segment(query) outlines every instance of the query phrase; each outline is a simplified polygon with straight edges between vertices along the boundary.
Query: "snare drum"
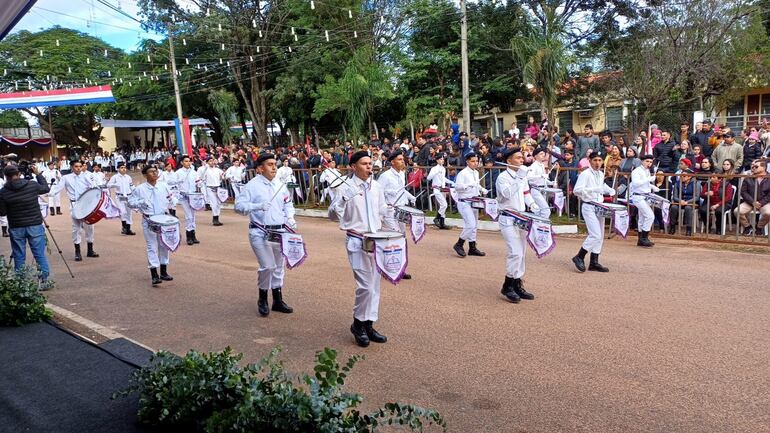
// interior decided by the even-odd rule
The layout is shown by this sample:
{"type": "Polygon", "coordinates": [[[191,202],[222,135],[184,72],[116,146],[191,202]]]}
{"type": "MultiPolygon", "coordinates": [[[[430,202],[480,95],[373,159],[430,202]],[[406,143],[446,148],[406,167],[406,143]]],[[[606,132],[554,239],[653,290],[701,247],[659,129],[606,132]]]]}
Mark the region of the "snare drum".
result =
{"type": "Polygon", "coordinates": [[[411,223],[412,216],[424,216],[424,212],[416,208],[408,206],[398,206],[394,208],[394,218],[403,223],[411,223]]]}
{"type": "Polygon", "coordinates": [[[364,251],[371,253],[375,252],[375,241],[379,240],[388,239],[394,239],[403,238],[405,235],[399,232],[381,231],[382,232],[370,233],[363,233],[363,247],[364,251]]]}
{"type": "Polygon", "coordinates": [[[554,195],[560,192],[563,192],[563,190],[559,188],[547,187],[534,187],[537,189],[543,194],[554,194],[554,195]]]}
{"type": "Polygon", "coordinates": [[[471,197],[469,198],[461,198],[460,200],[461,202],[465,202],[470,204],[471,208],[476,209],[481,209],[481,210],[485,209],[485,199],[482,197],[471,197]]]}
{"type": "Polygon", "coordinates": [[[191,208],[197,211],[203,210],[205,207],[205,199],[203,193],[195,192],[190,193],[185,194],[191,208]]]}
{"type": "Polygon", "coordinates": [[[651,207],[660,207],[664,203],[669,201],[663,197],[657,195],[652,193],[643,193],[634,195],[641,195],[645,200],[651,207]]]}
{"type": "Polygon", "coordinates": [[[161,233],[162,226],[163,227],[179,225],[179,219],[170,215],[160,214],[147,217],[148,222],[148,226],[151,231],[155,233],[161,233]]]}
{"type": "Polygon", "coordinates": [[[86,190],[75,202],[72,207],[71,213],[73,218],[78,220],[82,220],[89,225],[94,224],[103,219],[106,215],[103,209],[107,204],[108,194],[99,187],[86,190]]]}
{"type": "Polygon", "coordinates": [[[624,205],[612,203],[599,203],[591,202],[595,209],[595,211],[598,217],[612,216],[619,211],[626,211],[627,207],[624,205]]]}
{"type": "Polygon", "coordinates": [[[501,215],[502,216],[510,218],[511,222],[520,229],[525,231],[529,231],[533,220],[538,221],[544,223],[550,224],[550,219],[542,218],[537,215],[524,211],[506,210],[502,210],[501,215]]]}

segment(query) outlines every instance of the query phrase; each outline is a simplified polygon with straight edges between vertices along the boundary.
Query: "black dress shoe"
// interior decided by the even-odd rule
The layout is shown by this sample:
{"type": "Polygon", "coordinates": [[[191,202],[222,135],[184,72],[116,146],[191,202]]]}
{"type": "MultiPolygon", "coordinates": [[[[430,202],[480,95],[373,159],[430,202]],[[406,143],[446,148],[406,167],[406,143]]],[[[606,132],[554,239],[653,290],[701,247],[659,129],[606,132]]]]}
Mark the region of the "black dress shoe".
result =
{"type": "Polygon", "coordinates": [[[366,334],[368,338],[371,342],[379,343],[383,343],[387,342],[387,337],[377,332],[373,327],[373,321],[364,321],[364,327],[366,334]]]}
{"type": "Polygon", "coordinates": [[[515,292],[521,299],[528,300],[534,300],[535,298],[534,294],[527,292],[524,288],[522,279],[518,278],[519,279],[514,279],[514,286],[513,288],[515,292]]]}
{"type": "Polygon", "coordinates": [[[357,344],[361,347],[369,347],[370,341],[365,328],[364,327],[364,323],[356,319],[355,318],[350,330],[354,337],[357,344]]]}
{"type": "Polygon", "coordinates": [[[502,287],[501,293],[509,302],[514,303],[518,303],[522,300],[515,292],[513,287],[514,283],[514,279],[506,276],[505,281],[502,287]]]}
{"type": "Polygon", "coordinates": [[[259,314],[264,317],[269,315],[270,310],[268,304],[268,294],[267,290],[263,290],[259,289],[259,297],[257,305],[259,314]]]}
{"type": "Polygon", "coordinates": [[[402,276],[402,279],[408,280],[412,279],[412,276],[410,274],[406,273],[402,276]]]}

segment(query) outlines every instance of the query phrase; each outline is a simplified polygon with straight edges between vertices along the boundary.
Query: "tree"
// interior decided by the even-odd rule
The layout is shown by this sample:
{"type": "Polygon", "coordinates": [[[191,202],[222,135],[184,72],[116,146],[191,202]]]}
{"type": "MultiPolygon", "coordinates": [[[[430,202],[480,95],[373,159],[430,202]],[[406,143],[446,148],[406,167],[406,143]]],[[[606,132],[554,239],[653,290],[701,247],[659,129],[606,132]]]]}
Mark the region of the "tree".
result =
{"type": "Polygon", "coordinates": [[[633,101],[632,118],[638,129],[650,120],[671,113],[679,115],[675,121],[685,120],[693,109],[723,108],[732,102],[748,88],[766,85],[770,69],[770,40],[764,28],[760,11],[748,0],[735,0],[727,2],[719,0],[694,0],[687,2],[662,3],[646,8],[639,20],[633,22],[625,37],[612,46],[609,65],[620,71],[616,76],[618,89],[633,101]]]}
{"type": "Polygon", "coordinates": [[[21,113],[17,110],[4,110],[0,112],[0,127],[5,128],[24,128],[28,126],[28,122],[21,113]]]}

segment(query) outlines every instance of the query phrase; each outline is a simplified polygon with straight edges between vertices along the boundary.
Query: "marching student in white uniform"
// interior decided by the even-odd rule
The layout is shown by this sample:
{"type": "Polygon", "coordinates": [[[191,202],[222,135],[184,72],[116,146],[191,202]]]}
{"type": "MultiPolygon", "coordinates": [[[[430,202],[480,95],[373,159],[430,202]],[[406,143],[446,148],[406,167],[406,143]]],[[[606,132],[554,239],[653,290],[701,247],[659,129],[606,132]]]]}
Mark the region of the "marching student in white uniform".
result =
{"type": "Polygon", "coordinates": [[[60,161],[59,164],[59,169],[62,173],[62,175],[70,174],[71,170],[71,166],[70,162],[68,158],[64,156],[62,156],[60,161]]]}
{"type": "Polygon", "coordinates": [[[282,300],[285,271],[285,263],[280,243],[268,241],[268,230],[283,231],[285,225],[296,230],[297,224],[294,218],[295,212],[291,198],[291,192],[276,178],[277,168],[275,154],[261,154],[257,159],[257,169],[259,173],[244,186],[235,201],[235,211],[250,218],[249,229],[249,241],[259,264],[257,283],[259,295],[257,305],[260,316],[269,316],[268,291],[271,290],[273,298],[272,310],[284,313],[292,313],[293,309],[282,300]]]}
{"type": "Polygon", "coordinates": [[[229,181],[232,188],[235,197],[239,196],[242,186],[243,188],[243,181],[245,173],[244,168],[239,158],[233,158],[233,165],[227,168],[224,174],[224,178],[229,181]]]}
{"type": "Polygon", "coordinates": [[[485,256],[485,253],[477,249],[476,242],[478,220],[478,210],[471,207],[470,203],[460,200],[464,198],[478,197],[480,194],[486,195],[489,191],[480,185],[479,173],[477,170],[479,163],[478,155],[472,152],[466,156],[466,167],[457,174],[455,182],[455,186],[458,198],[457,203],[458,210],[462,217],[464,225],[458,240],[454,246],[454,251],[461,257],[465,257],[464,244],[466,240],[469,242],[469,249],[467,255],[474,256],[485,256]]]}
{"type": "Polygon", "coordinates": [[[131,209],[128,205],[128,199],[134,189],[133,179],[127,173],[127,169],[125,163],[118,164],[118,173],[112,176],[108,182],[107,187],[115,190],[115,195],[118,209],[120,210],[120,215],[122,226],[121,234],[126,235],[135,235],[136,233],[131,230],[132,218],[132,213],[131,209]]]}
{"type": "MultiPolygon", "coordinates": [[[[507,247],[505,281],[500,292],[509,302],[518,303],[522,299],[532,300],[535,296],[524,289],[522,281],[525,271],[525,256],[527,244],[526,232],[515,225],[512,218],[501,213],[498,222],[507,247]]],[[[515,147],[506,151],[503,156],[509,166],[504,172],[500,173],[496,181],[497,198],[500,211],[508,210],[519,211],[525,211],[527,205],[534,214],[540,209],[531,195],[528,181],[527,170],[523,168],[524,158],[521,148],[515,147]]]]}
{"type": "Polygon", "coordinates": [[[544,195],[537,187],[545,187],[549,186],[553,183],[548,179],[548,175],[545,164],[548,158],[548,154],[545,149],[539,147],[533,151],[534,162],[531,164],[526,173],[531,189],[531,195],[539,209],[537,215],[545,219],[549,219],[551,212],[550,208],[544,195]]]}
{"type": "Polygon", "coordinates": [[[588,234],[578,254],[571,259],[580,273],[586,270],[584,259],[587,253],[591,253],[588,271],[609,272],[609,269],[599,263],[599,256],[601,252],[604,238],[604,228],[605,216],[599,217],[596,212],[596,207],[589,202],[602,203],[604,195],[614,196],[616,191],[604,183],[604,173],[601,169],[603,162],[602,156],[598,152],[591,155],[590,166],[580,173],[573,192],[583,201],[581,212],[587,228],[588,234]]]}
{"type": "Polygon", "coordinates": [[[165,214],[173,198],[171,192],[166,183],[158,182],[159,175],[158,168],[148,164],[142,168],[142,173],[145,177],[146,181],[134,189],[128,201],[130,207],[139,211],[143,214],[142,225],[149,267],[151,275],[151,284],[155,286],[165,281],[172,281],[173,277],[168,274],[167,269],[169,262],[170,251],[161,240],[161,234],[150,230],[148,217],[165,214]],[[160,273],[157,272],[160,267],[160,273]]]}
{"type": "Polygon", "coordinates": [[[219,220],[221,209],[221,204],[218,197],[217,192],[221,185],[221,181],[224,175],[223,171],[215,165],[216,161],[215,157],[209,157],[201,170],[199,170],[201,180],[204,184],[205,194],[208,198],[208,202],[211,208],[213,217],[212,224],[215,226],[222,226],[223,224],[219,220]]]}
{"type": "Polygon", "coordinates": [[[186,239],[187,245],[191,245],[201,243],[197,240],[196,233],[196,228],[195,211],[190,204],[190,200],[187,196],[188,193],[193,193],[197,192],[201,182],[192,164],[190,157],[185,155],[182,159],[182,167],[176,171],[174,183],[178,186],[180,195],[180,201],[182,205],[185,216],[186,232],[186,239]]]}
{"type": "Polygon", "coordinates": [[[327,163],[326,167],[319,177],[319,182],[327,187],[324,190],[324,194],[328,194],[330,199],[330,203],[334,202],[338,193],[338,188],[342,183],[342,175],[336,167],[336,161],[332,159],[327,163]]]}
{"type": "Polygon", "coordinates": [[[162,167],[158,181],[166,183],[173,195],[173,199],[168,210],[168,213],[176,218],[176,204],[179,200],[179,193],[178,186],[176,182],[176,177],[172,164],[167,164],[163,165],[161,162],[160,166],[162,167]]]}
{"type": "Polygon", "coordinates": [[[100,256],[93,250],[94,236],[94,226],[81,220],[75,219],[72,215],[72,209],[78,199],[86,190],[97,187],[92,174],[86,171],[81,161],[76,161],[71,164],[72,173],[62,176],[61,180],[50,189],[49,196],[55,196],[65,189],[70,199],[70,211],[72,222],[72,238],[75,248],[75,261],[82,261],[81,250],[80,246],[81,242],[81,230],[84,231],[87,243],[87,257],[96,258],[100,256]]]}
{"type": "Polygon", "coordinates": [[[630,191],[632,203],[636,206],[638,213],[637,219],[638,239],[637,246],[649,248],[655,244],[648,237],[654,221],[654,214],[653,210],[643,194],[647,194],[661,190],[655,184],[656,176],[650,173],[650,169],[653,163],[653,155],[644,155],[640,158],[643,164],[633,170],[631,176],[630,191]]]}
{"type": "Polygon", "coordinates": [[[454,185],[454,182],[450,180],[446,177],[446,169],[444,166],[445,160],[445,155],[443,153],[436,155],[436,165],[431,168],[427,177],[427,181],[430,182],[433,191],[432,194],[438,204],[437,215],[433,221],[437,228],[442,229],[449,229],[445,223],[446,212],[448,205],[446,193],[441,191],[440,188],[445,188],[447,184],[454,185]]]}
{"type": "Polygon", "coordinates": [[[102,167],[98,164],[93,165],[93,171],[92,173],[96,186],[101,187],[105,187],[107,182],[105,173],[102,171],[102,167]]]}
{"type": "Polygon", "coordinates": [[[358,346],[367,347],[371,341],[384,344],[388,339],[373,328],[373,322],[378,321],[381,277],[376,269],[374,256],[363,249],[363,234],[380,231],[382,224],[382,218],[386,217],[388,210],[382,188],[378,182],[372,178],[372,160],[367,151],[358,151],[351,156],[350,165],[354,171],[352,177],[347,177],[346,182],[340,186],[335,202],[329,207],[329,218],[339,219],[340,230],[346,230],[346,249],[356,285],[353,323],[350,329],[358,346]]]}
{"type": "MultiPolygon", "coordinates": [[[[382,173],[378,178],[378,182],[383,190],[388,209],[387,217],[382,221],[387,230],[394,231],[406,234],[406,224],[395,219],[395,208],[406,205],[407,203],[414,204],[416,197],[406,190],[406,172],[405,174],[406,165],[403,153],[400,149],[394,151],[389,155],[388,160],[391,164],[391,168],[382,173]]],[[[405,273],[402,278],[408,280],[412,278],[411,274],[405,273]]]]}
{"type": "MultiPolygon", "coordinates": [[[[60,181],[62,176],[60,172],[56,167],[56,163],[52,161],[47,164],[47,169],[41,172],[46,181],[51,188],[60,181]]],[[[61,194],[57,194],[54,196],[49,196],[48,199],[49,211],[51,216],[55,215],[62,215],[61,208],[61,194]]]]}

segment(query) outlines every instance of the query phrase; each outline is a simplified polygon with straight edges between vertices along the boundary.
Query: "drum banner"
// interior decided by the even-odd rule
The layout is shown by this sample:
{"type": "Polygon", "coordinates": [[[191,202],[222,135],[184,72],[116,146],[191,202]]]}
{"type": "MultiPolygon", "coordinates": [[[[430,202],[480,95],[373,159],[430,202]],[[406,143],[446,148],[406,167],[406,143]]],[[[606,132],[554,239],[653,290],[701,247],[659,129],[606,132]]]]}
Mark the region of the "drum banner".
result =
{"type": "Polygon", "coordinates": [[[498,204],[497,200],[493,199],[484,199],[485,212],[492,220],[497,221],[499,214],[498,204]]]}
{"type": "Polygon", "coordinates": [[[392,239],[375,239],[375,265],[382,276],[390,282],[395,285],[399,283],[405,273],[408,262],[406,236],[392,239]]]}
{"type": "Polygon", "coordinates": [[[563,191],[559,191],[554,193],[554,204],[557,208],[560,213],[563,212],[564,207],[565,203],[565,197],[563,191]]]}
{"type": "Polygon", "coordinates": [[[177,250],[180,244],[180,235],[179,224],[173,224],[175,225],[160,226],[160,234],[161,240],[163,244],[169,251],[174,252],[177,250]]]}
{"type": "Polygon", "coordinates": [[[412,237],[414,243],[416,244],[423,239],[426,232],[425,219],[424,215],[416,216],[418,215],[412,215],[410,218],[410,230],[412,237]]]}
{"type": "Polygon", "coordinates": [[[218,187],[216,193],[217,197],[221,203],[222,203],[226,202],[229,197],[229,193],[227,188],[222,187],[218,187]]]}
{"type": "Polygon", "coordinates": [[[555,247],[556,243],[551,224],[549,222],[533,219],[527,234],[527,242],[536,254],[538,258],[542,258],[551,253],[555,247]]]}
{"type": "Polygon", "coordinates": [[[629,214],[627,210],[619,210],[613,213],[613,228],[615,233],[626,239],[628,233],[629,227],[629,214]]]}
{"type": "Polygon", "coordinates": [[[665,226],[669,226],[670,218],[669,220],[670,207],[671,203],[667,200],[659,202],[659,206],[661,211],[661,215],[665,226]]]}
{"type": "Polygon", "coordinates": [[[286,232],[281,235],[282,239],[281,246],[281,252],[286,260],[286,264],[289,269],[292,269],[302,264],[308,256],[305,244],[301,235],[296,233],[286,232]]]}
{"type": "Polygon", "coordinates": [[[189,201],[190,207],[196,211],[200,211],[205,208],[205,200],[202,194],[197,194],[193,195],[189,195],[187,196],[189,201]]]}
{"type": "Polygon", "coordinates": [[[120,217],[120,210],[113,201],[111,197],[107,196],[102,206],[101,210],[104,214],[106,219],[111,219],[120,217]]]}

